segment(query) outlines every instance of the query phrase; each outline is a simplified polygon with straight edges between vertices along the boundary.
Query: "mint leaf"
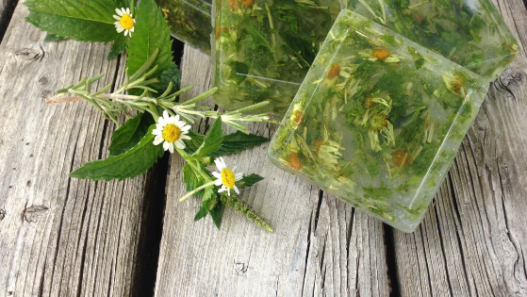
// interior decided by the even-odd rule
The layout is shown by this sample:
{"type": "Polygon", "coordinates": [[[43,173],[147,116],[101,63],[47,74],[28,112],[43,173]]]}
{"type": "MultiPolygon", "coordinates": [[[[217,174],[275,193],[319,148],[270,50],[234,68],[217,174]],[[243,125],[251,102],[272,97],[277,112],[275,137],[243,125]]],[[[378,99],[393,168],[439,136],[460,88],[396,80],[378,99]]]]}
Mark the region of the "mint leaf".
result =
{"type": "Polygon", "coordinates": [[[48,33],[45,38],[44,41],[47,42],[53,42],[60,41],[66,39],[66,38],[52,34],[48,33]]]}
{"type": "Polygon", "coordinates": [[[248,135],[242,132],[238,131],[235,133],[224,136],[222,144],[219,150],[218,150],[210,156],[217,157],[233,153],[237,153],[242,151],[253,147],[258,146],[269,141],[269,139],[267,138],[251,134],[248,135]]]}
{"type": "Polygon", "coordinates": [[[172,63],[169,68],[162,72],[158,79],[160,81],[152,86],[158,93],[156,94],[160,95],[164,93],[167,89],[170,83],[172,83],[172,91],[168,94],[172,94],[179,91],[180,87],[181,79],[181,75],[178,67],[176,64],[172,63]]]}
{"type": "Polygon", "coordinates": [[[205,137],[203,142],[196,152],[191,157],[200,158],[209,155],[217,151],[221,147],[223,138],[223,130],[221,126],[222,124],[221,115],[214,123],[208,133],[205,137]]]}
{"type": "Polygon", "coordinates": [[[122,126],[113,133],[112,137],[112,141],[109,147],[110,155],[111,156],[119,155],[124,153],[129,150],[141,141],[141,140],[148,132],[150,126],[155,123],[152,117],[148,114],[143,113],[139,113],[138,115],[131,119],[125,122],[123,126],[122,126]]]}
{"type": "MultiPolygon", "coordinates": [[[[215,152],[209,155],[213,157],[217,157],[227,155],[233,153],[237,153],[242,151],[262,144],[269,141],[267,138],[255,135],[248,135],[242,132],[238,131],[238,132],[224,136],[223,140],[219,149],[215,152]]],[[[203,144],[204,136],[193,131],[189,131],[188,136],[190,136],[192,140],[186,140],[185,142],[186,146],[185,151],[189,154],[194,154],[199,148],[203,144]]]]}
{"type": "Polygon", "coordinates": [[[120,54],[125,51],[127,45],[129,40],[129,38],[123,35],[121,35],[115,40],[114,40],[107,58],[107,60],[110,60],[115,58],[120,54]]]}
{"type": "Polygon", "coordinates": [[[156,49],[159,49],[159,53],[153,65],[157,65],[159,67],[152,77],[157,77],[165,70],[169,68],[172,63],[172,43],[170,39],[170,31],[167,23],[162,13],[153,0],[141,0],[139,5],[136,10],[136,22],[133,35],[129,42],[127,50],[127,67],[131,76],[143,65],[156,49]]]}
{"type": "Polygon", "coordinates": [[[189,133],[186,135],[192,138],[189,140],[184,140],[186,146],[185,147],[185,152],[190,155],[194,154],[200,147],[203,144],[204,136],[192,130],[189,130],[189,133]]]}
{"type": "Polygon", "coordinates": [[[194,221],[197,221],[202,219],[206,217],[209,212],[210,206],[210,200],[206,201],[203,201],[198,212],[196,214],[194,218],[194,221]]]}
{"type": "Polygon", "coordinates": [[[24,3],[29,8],[30,14],[25,20],[52,35],[75,39],[80,41],[97,42],[107,42],[116,39],[119,35],[116,30],[114,24],[115,20],[113,17],[116,8],[115,4],[108,0],[92,0],[88,1],[68,0],[29,0],[24,3]]]}
{"type": "Polygon", "coordinates": [[[123,180],[127,178],[132,178],[143,173],[153,166],[154,163],[162,156],[164,152],[161,145],[156,146],[152,143],[155,137],[151,132],[155,129],[155,125],[151,125],[145,137],[135,146],[124,154],[115,156],[111,156],[104,160],[93,161],[86,163],[80,168],[69,174],[69,176],[76,178],[98,180],[110,180],[114,179],[123,180]]]}
{"type": "MultiPolygon", "coordinates": [[[[186,186],[187,191],[190,192],[199,187],[203,185],[205,181],[204,181],[202,177],[198,175],[188,163],[186,163],[183,168],[183,180],[186,186]]],[[[209,170],[204,167],[200,164],[199,165],[198,163],[199,169],[197,169],[202,171],[206,174],[210,176],[211,174],[209,170]]],[[[206,190],[203,190],[198,192],[193,196],[199,197],[203,197],[206,190]]]]}
{"type": "Polygon", "coordinates": [[[225,206],[221,203],[217,203],[214,208],[209,211],[209,215],[210,214],[212,218],[214,223],[219,230],[221,226],[221,225],[224,207],[225,206]]]}
{"type": "Polygon", "coordinates": [[[203,199],[199,210],[194,217],[194,221],[197,221],[207,216],[207,214],[210,214],[212,218],[214,223],[218,229],[220,229],[222,220],[223,212],[225,207],[220,201],[217,195],[215,195],[213,189],[208,189],[207,192],[210,192],[211,195],[214,195],[209,199],[203,199]]]}
{"type": "Polygon", "coordinates": [[[256,174],[250,174],[252,175],[247,175],[243,177],[240,181],[237,182],[237,186],[240,188],[244,188],[253,186],[255,184],[264,179],[265,178],[256,174]]]}
{"type": "MultiPolygon", "coordinates": [[[[193,190],[197,188],[202,185],[199,180],[197,175],[195,173],[190,164],[186,163],[183,168],[183,180],[186,186],[186,188],[187,192],[191,192],[193,190]]],[[[198,192],[195,196],[201,197],[203,195],[197,195],[199,194],[198,192]]]]}

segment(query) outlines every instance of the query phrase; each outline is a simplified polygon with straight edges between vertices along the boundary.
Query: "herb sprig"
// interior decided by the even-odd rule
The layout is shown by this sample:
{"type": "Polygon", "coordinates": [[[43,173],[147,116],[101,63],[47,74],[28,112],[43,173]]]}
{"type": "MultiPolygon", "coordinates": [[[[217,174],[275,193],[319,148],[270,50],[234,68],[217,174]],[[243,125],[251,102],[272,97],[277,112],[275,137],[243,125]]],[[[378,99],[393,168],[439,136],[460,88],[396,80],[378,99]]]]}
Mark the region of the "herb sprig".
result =
{"type": "Polygon", "coordinates": [[[198,220],[209,214],[219,229],[225,207],[233,209],[266,230],[272,231],[271,227],[254,211],[239,198],[239,190],[253,185],[264,178],[256,174],[245,175],[233,172],[234,168],[227,166],[222,156],[241,152],[270,140],[250,133],[245,122],[272,121],[271,114],[242,115],[242,113],[265,106],[269,102],[263,102],[228,112],[216,111],[199,103],[218,91],[214,88],[185,102],[179,102],[179,96],[192,88],[179,89],[180,77],[178,68],[172,61],[170,32],[162,13],[153,0],[142,0],[136,9],[133,2],[123,0],[95,0],[81,3],[77,0],[27,0],[26,4],[30,11],[27,21],[49,33],[47,39],[56,41],[69,38],[89,42],[114,42],[108,58],[113,58],[127,50],[126,78],[122,86],[107,85],[95,91],[91,87],[105,75],[100,74],[90,78],[83,78],[78,83],[57,91],[57,96],[46,99],[48,103],[62,103],[78,101],[88,102],[96,108],[107,118],[115,123],[118,129],[114,131],[109,149],[110,155],[107,159],[88,162],[71,173],[71,177],[96,180],[121,180],[134,177],[145,172],[154,165],[166,150],[180,154],[187,163],[182,169],[188,194],[180,200],[193,196],[202,198],[202,204],[194,220],[198,220]],[[190,130],[190,125],[203,118],[216,119],[206,136],[190,130]],[[235,128],[239,132],[224,135],[222,123],[235,128]],[[215,163],[219,172],[211,172],[208,168],[215,163]],[[126,120],[121,126],[119,119],[124,115],[126,120]]]}

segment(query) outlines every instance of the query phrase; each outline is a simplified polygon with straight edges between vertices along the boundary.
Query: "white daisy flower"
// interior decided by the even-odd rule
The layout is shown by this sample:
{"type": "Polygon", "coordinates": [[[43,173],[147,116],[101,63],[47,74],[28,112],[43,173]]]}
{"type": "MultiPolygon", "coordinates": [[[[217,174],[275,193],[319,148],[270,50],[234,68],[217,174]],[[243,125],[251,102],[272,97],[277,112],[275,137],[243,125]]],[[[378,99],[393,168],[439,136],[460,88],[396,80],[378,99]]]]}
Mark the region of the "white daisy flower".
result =
{"type": "Polygon", "coordinates": [[[215,161],[217,168],[220,171],[211,173],[218,179],[214,182],[216,186],[222,186],[218,192],[224,192],[226,189],[228,192],[229,197],[230,195],[230,190],[233,189],[238,195],[240,192],[235,183],[243,178],[243,173],[236,173],[232,172],[237,168],[228,169],[226,164],[223,158],[219,156],[215,161]]]}
{"type": "Polygon", "coordinates": [[[132,32],[134,32],[134,26],[135,20],[130,12],[130,8],[120,8],[122,9],[116,8],[115,12],[116,10],[117,15],[113,15],[114,19],[118,20],[114,23],[116,28],[117,32],[120,33],[124,31],[124,35],[132,37],[132,32]]]}
{"type": "Polygon", "coordinates": [[[154,140],[154,145],[158,145],[163,142],[163,147],[165,151],[168,150],[172,153],[174,153],[174,146],[180,149],[184,149],[186,144],[182,141],[192,139],[186,135],[190,129],[190,125],[187,125],[185,121],[181,120],[179,115],[174,116],[170,116],[166,110],[163,113],[163,117],[159,117],[156,127],[152,132],[152,134],[157,136],[154,140]]]}

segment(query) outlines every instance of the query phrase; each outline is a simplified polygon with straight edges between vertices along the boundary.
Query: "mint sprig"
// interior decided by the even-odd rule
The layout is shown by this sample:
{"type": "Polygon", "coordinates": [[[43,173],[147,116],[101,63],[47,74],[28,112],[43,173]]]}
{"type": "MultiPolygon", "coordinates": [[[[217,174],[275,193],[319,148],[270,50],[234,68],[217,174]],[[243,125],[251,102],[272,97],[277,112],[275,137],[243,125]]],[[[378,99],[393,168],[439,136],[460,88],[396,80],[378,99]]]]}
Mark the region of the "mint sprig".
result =
{"type": "Polygon", "coordinates": [[[172,43],[170,37],[170,31],[162,13],[153,0],[142,0],[136,10],[136,20],[134,33],[128,44],[127,53],[127,66],[130,75],[133,75],[154,53],[158,48],[159,51],[153,65],[158,67],[152,76],[157,77],[165,70],[172,66],[172,43]]]}

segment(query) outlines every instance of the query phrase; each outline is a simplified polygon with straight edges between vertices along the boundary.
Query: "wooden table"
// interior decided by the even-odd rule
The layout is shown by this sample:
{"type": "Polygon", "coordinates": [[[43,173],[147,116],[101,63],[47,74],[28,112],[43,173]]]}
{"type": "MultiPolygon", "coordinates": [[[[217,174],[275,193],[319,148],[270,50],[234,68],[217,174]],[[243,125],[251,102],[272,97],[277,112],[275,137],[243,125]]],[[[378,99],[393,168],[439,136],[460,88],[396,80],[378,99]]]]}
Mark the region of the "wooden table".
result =
{"type": "MultiPolygon", "coordinates": [[[[45,34],[23,20],[28,13],[23,0],[0,0],[0,193],[0,296],[206,296],[443,296],[527,296],[527,55],[525,49],[501,77],[494,82],[476,120],[465,139],[448,175],[418,230],[411,234],[401,233],[365,215],[313,186],[272,166],[266,158],[266,145],[229,157],[227,161],[238,163],[241,170],[260,173],[266,180],[244,192],[242,198],[269,220],[276,231],[271,233],[259,229],[232,211],[225,212],[222,230],[218,231],[209,219],[196,223],[192,222],[200,201],[192,199],[180,204],[176,199],[184,194],[181,171],[183,160],[175,155],[170,161],[167,155],[145,175],[122,182],[92,182],[68,178],[68,173],[86,161],[106,157],[113,124],[89,105],[82,102],[47,106],[44,99],[60,88],[101,72],[108,74],[101,83],[122,82],[125,58],[106,61],[109,45],[64,41],[56,43],[43,43],[45,34]]],[[[197,50],[185,46],[182,62],[183,85],[195,87],[183,100],[210,88],[210,58],[197,50]]],[[[494,2],[523,48],[527,48],[527,3],[520,0],[501,0],[494,2]]],[[[270,137],[277,127],[261,124],[250,126],[255,133],[270,137]]],[[[204,131],[211,125],[205,121],[195,128],[204,131]]]]}

